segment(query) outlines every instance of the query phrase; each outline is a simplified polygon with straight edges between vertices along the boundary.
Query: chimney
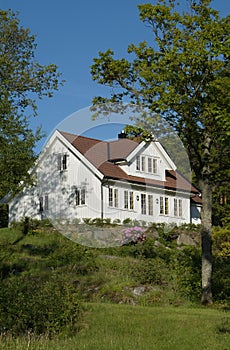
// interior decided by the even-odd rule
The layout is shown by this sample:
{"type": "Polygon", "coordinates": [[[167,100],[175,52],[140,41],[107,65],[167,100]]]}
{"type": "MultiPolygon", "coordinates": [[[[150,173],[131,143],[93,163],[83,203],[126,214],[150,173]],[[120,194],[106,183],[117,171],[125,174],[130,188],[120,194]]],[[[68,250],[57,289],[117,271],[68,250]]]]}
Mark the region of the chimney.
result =
{"type": "Polygon", "coordinates": [[[127,135],[126,134],[124,130],[122,130],[118,135],[118,139],[125,139],[127,135]]]}

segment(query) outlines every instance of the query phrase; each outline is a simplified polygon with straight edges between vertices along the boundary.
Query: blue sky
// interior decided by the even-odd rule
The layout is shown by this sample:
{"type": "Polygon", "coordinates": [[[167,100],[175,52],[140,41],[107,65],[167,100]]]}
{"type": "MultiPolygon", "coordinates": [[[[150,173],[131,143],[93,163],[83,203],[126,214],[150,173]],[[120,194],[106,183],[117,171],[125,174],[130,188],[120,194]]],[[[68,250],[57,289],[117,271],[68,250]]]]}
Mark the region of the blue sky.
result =
{"type": "MultiPolygon", "coordinates": [[[[25,27],[30,28],[32,34],[36,35],[37,50],[36,57],[41,64],[55,63],[59,68],[66,82],[55,95],[53,99],[44,99],[38,103],[38,117],[32,121],[33,127],[41,124],[47,135],[67,117],[73,113],[91,105],[92,98],[97,95],[109,96],[109,90],[91,81],[90,68],[93,62],[93,58],[98,56],[98,51],[104,51],[109,48],[113,49],[118,57],[125,57],[127,46],[131,43],[138,43],[145,39],[151,41],[151,31],[139,20],[137,5],[152,1],[134,0],[64,0],[40,0],[36,1],[24,0],[0,0],[0,9],[11,9],[19,12],[20,23],[25,27]]],[[[220,11],[222,16],[229,14],[230,4],[228,0],[213,0],[213,7],[220,11]]],[[[91,128],[95,127],[92,121],[91,128]]]]}

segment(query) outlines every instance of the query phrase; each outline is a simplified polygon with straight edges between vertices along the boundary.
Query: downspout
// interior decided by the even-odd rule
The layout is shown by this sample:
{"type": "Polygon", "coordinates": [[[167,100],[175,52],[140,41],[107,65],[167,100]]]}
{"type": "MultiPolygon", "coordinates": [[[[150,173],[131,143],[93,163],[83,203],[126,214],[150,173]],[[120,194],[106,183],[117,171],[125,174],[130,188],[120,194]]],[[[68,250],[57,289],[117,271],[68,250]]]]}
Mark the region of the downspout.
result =
{"type": "Polygon", "coordinates": [[[101,182],[101,217],[102,221],[104,218],[104,214],[103,201],[104,197],[103,199],[104,195],[103,197],[103,179],[101,182]]]}

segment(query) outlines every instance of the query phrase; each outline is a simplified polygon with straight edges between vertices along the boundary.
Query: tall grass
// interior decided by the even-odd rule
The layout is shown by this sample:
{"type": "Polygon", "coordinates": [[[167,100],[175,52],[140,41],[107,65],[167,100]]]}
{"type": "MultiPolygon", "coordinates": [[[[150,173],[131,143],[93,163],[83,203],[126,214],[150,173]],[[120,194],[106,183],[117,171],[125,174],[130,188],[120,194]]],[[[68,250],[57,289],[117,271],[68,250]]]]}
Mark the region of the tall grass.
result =
{"type": "Polygon", "coordinates": [[[205,350],[228,350],[230,342],[230,314],[223,311],[211,309],[197,308],[155,307],[146,307],[125,305],[103,304],[87,304],[88,314],[80,332],[76,335],[71,337],[49,339],[45,336],[39,337],[35,337],[29,334],[23,337],[15,339],[7,337],[1,339],[0,349],[9,350],[29,349],[34,350],[64,350],[132,350],[205,350]]]}

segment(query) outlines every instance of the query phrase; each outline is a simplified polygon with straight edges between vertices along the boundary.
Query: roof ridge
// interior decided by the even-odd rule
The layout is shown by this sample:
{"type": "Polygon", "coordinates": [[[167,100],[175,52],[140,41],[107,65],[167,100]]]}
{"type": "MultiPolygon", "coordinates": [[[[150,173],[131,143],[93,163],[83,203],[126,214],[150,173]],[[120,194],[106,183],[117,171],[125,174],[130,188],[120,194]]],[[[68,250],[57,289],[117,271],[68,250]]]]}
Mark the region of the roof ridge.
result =
{"type": "Polygon", "coordinates": [[[77,138],[79,137],[87,139],[101,142],[108,143],[107,141],[103,140],[90,137],[82,135],[74,134],[69,132],[58,130],[64,137],[65,135],[63,134],[67,134],[71,136],[75,136],[77,138]]]}

